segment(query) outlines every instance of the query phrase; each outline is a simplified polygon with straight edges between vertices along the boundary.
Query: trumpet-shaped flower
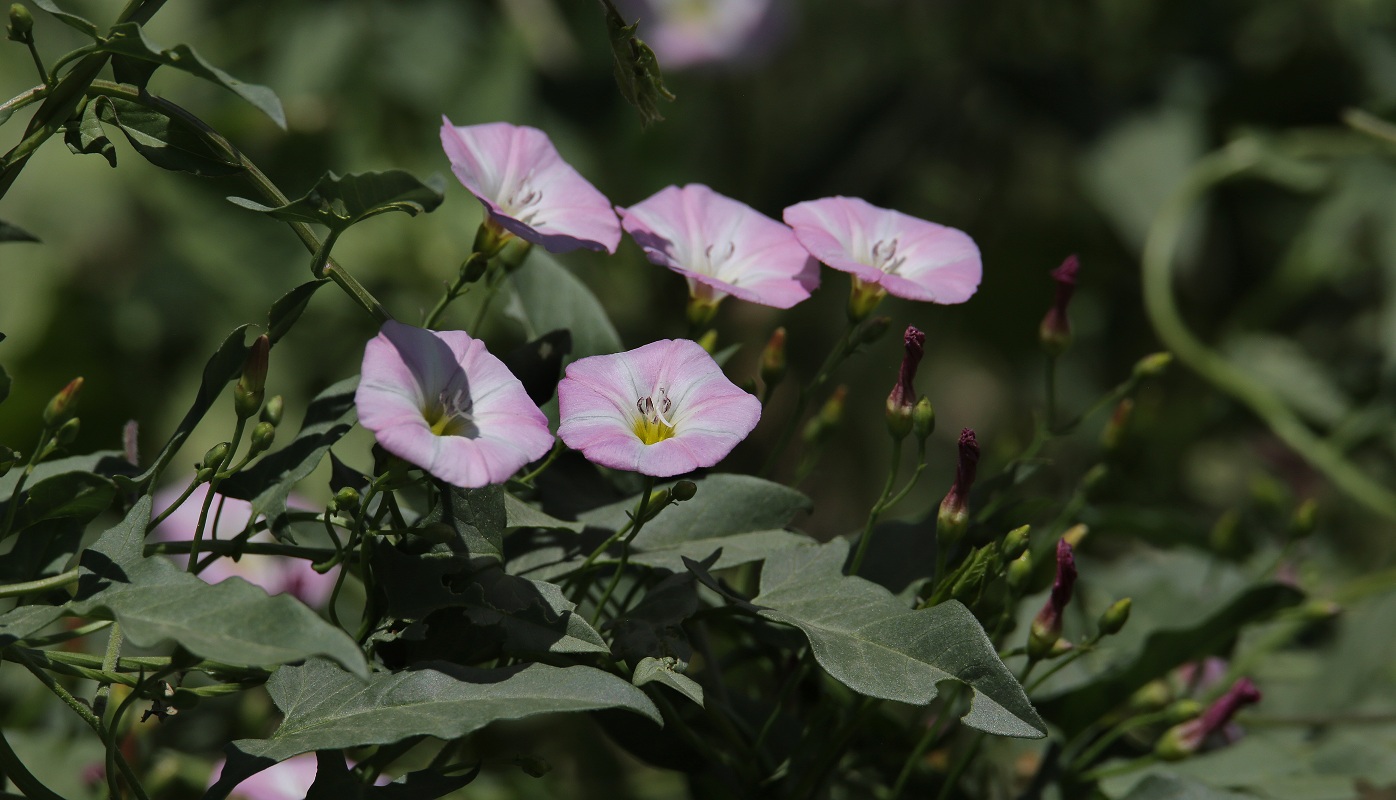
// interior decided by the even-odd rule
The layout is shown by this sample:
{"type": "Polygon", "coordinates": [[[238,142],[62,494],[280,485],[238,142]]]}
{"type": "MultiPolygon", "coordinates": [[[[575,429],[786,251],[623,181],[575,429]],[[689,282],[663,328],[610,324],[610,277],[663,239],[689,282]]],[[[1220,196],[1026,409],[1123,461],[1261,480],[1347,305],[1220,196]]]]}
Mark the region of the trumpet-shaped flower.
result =
{"type": "Polygon", "coordinates": [[[443,116],[441,142],[458,179],[485,207],[490,220],[516,237],[556,253],[582,248],[614,252],[622,233],[608,199],[562,159],[546,134],[538,129],[501,122],[457,127],[443,116]]]}
{"type": "Polygon", "coordinates": [[[640,33],[651,46],[665,69],[676,69],[721,63],[737,63],[751,61],[764,54],[780,33],[786,3],[775,0],[629,0],[620,5],[630,19],[638,18],[642,24],[640,33]]]}
{"type": "Polygon", "coordinates": [[[569,365],[558,389],[560,418],[559,435],[566,444],[597,464],[656,477],[671,477],[716,464],[753,430],[762,413],[759,401],[730,382],[710,355],[692,340],[661,340],[624,353],[583,358],[569,365]]]}
{"type": "Polygon", "coordinates": [[[651,262],[665,266],[687,278],[694,300],[714,304],[727,295],[775,308],[788,308],[806,299],[818,284],[818,266],[788,227],[699,183],[682,187],[670,186],[630,208],[618,208],[624,229],[640,244],[651,262]]]}
{"type": "MultiPolygon", "coordinates": [[[[327,604],[337,577],[333,572],[326,574],[317,573],[307,560],[283,556],[246,554],[237,560],[219,557],[197,574],[212,585],[236,576],[262,588],[270,595],[290,594],[313,608],[322,608],[327,604]]],[[[177,542],[193,540],[208,488],[206,484],[200,486],[151,532],[151,541],[177,542]]],[[[252,513],[251,504],[244,500],[216,495],[205,524],[204,540],[229,539],[244,531],[252,513]]],[[[154,499],[154,507],[158,513],[169,507],[180,495],[179,489],[170,488],[158,492],[154,499]]],[[[275,539],[266,530],[251,536],[250,542],[271,542],[275,539]]],[[[179,565],[187,564],[187,556],[171,556],[179,565]]],[[[301,507],[302,503],[291,497],[290,506],[301,507]]]]}
{"type": "Polygon", "coordinates": [[[857,282],[871,285],[896,296],[916,301],[952,304],[969,300],[980,283],[982,268],[979,250],[973,240],[964,232],[870,204],[858,198],[833,197],[799,203],[784,210],[784,221],[792,227],[800,242],[814,257],[831,268],[853,274],[857,282]]]}
{"type": "MultiPolygon", "coordinates": [[[[277,763],[245,779],[232,790],[229,800],[303,800],[316,780],[318,765],[316,753],[304,753],[277,763]]],[[[209,787],[213,786],[221,775],[225,762],[221,760],[215,764],[208,782],[209,787]]],[[[375,781],[376,786],[389,785],[391,778],[381,774],[375,781]]]]}
{"type": "Polygon", "coordinates": [[[367,344],[355,400],[361,425],[373,432],[382,448],[452,485],[470,488],[503,482],[522,466],[547,454],[554,442],[544,415],[530,399],[521,383],[482,343],[462,331],[430,331],[389,320],[367,344]]]}

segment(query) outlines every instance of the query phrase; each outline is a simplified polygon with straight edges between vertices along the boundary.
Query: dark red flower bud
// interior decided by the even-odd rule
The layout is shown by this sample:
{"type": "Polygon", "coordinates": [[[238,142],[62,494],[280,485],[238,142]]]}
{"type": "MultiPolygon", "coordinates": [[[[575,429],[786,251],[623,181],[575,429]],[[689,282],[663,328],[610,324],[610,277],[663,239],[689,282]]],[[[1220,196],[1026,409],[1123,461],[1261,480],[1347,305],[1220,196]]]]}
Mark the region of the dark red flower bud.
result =
{"type": "Polygon", "coordinates": [[[1054,357],[1064,352],[1071,345],[1072,335],[1068,314],[1068,309],[1076,284],[1076,280],[1079,269],[1079,258],[1075,255],[1071,255],[1057,268],[1051,272],[1051,276],[1056,283],[1056,288],[1053,304],[1040,323],[1039,334],[1042,345],[1048,354],[1054,357]]]}
{"type": "Polygon", "coordinates": [[[913,326],[908,326],[904,335],[904,344],[905,350],[897,382],[886,400],[887,422],[890,434],[897,440],[904,438],[911,430],[913,421],[912,416],[917,399],[914,383],[916,372],[924,353],[925,334],[913,326]]]}
{"type": "Polygon", "coordinates": [[[1171,728],[1161,737],[1154,751],[1164,760],[1178,760],[1197,752],[1210,735],[1225,728],[1240,709],[1259,702],[1263,696],[1248,677],[1239,679],[1199,717],[1171,728]]]}
{"type": "Polygon", "coordinates": [[[1048,653],[1061,635],[1063,611],[1071,599],[1077,574],[1072,546],[1064,538],[1058,541],[1056,556],[1056,576],[1048,599],[1031,625],[1028,650],[1030,658],[1040,658],[1048,653]]]}
{"type": "Polygon", "coordinates": [[[955,480],[940,506],[938,520],[938,529],[943,543],[947,544],[960,538],[968,527],[968,500],[976,475],[980,451],[973,429],[965,428],[960,435],[958,457],[955,480]]]}

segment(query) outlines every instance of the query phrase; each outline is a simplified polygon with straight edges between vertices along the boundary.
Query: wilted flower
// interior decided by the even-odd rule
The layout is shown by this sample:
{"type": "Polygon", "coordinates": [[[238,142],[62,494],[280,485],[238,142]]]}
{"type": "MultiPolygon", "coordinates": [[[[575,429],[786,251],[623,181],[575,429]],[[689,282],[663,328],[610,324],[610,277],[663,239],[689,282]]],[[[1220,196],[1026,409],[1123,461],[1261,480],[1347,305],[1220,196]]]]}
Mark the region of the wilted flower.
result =
{"type": "MultiPolygon", "coordinates": [[[[218,557],[199,573],[199,577],[213,585],[235,576],[261,587],[270,595],[290,594],[311,607],[320,608],[328,603],[336,578],[333,573],[323,574],[315,572],[308,560],[282,556],[246,554],[237,559],[218,557]]],[[[215,496],[205,524],[204,540],[230,539],[245,530],[253,509],[248,501],[230,497],[215,496]]],[[[149,536],[152,541],[173,542],[193,540],[208,487],[205,483],[196,488],[189,498],[160,523],[149,536]]],[[[171,487],[158,492],[153,499],[157,515],[178,499],[181,490],[171,487]]],[[[251,536],[250,542],[272,542],[275,538],[265,530],[251,536]]],[[[170,556],[181,565],[187,564],[187,555],[170,556]]],[[[292,496],[289,505],[309,508],[292,496]]]]}
{"type": "Polygon", "coordinates": [[[661,340],[624,353],[583,358],[569,365],[558,389],[560,424],[558,434],[566,444],[597,464],[656,477],[669,477],[716,464],[756,427],[761,411],[760,402],[730,382],[709,354],[690,340],[661,340]]]}
{"type": "Polygon", "coordinates": [[[817,259],[831,268],[853,274],[855,301],[863,303],[854,318],[865,316],[885,292],[909,300],[947,304],[962,303],[974,294],[980,282],[982,269],[979,251],[973,240],[961,231],[872,205],[858,198],[833,197],[799,203],[784,210],[784,221],[792,227],[801,244],[817,259]]]}
{"type": "Polygon", "coordinates": [[[1056,574],[1049,598],[1031,624],[1028,650],[1030,658],[1040,658],[1049,653],[1061,635],[1063,611],[1071,599],[1077,575],[1073,549],[1070,543],[1064,538],[1058,541],[1056,553],[1056,574]]]}
{"type": "Polygon", "coordinates": [[[806,299],[819,282],[818,266],[787,226],[699,183],[681,187],[671,186],[628,208],[618,208],[624,229],[641,245],[650,261],[664,266],[686,277],[695,304],[711,309],[726,295],[768,306],[786,309],[806,299]]]}
{"type": "Polygon", "coordinates": [[[457,127],[443,116],[441,141],[457,178],[485,206],[490,221],[523,240],[557,253],[583,248],[614,252],[622,234],[609,200],[561,158],[546,134],[538,129],[501,122],[457,127]]]}
{"type": "Polygon", "coordinates": [[[367,345],[355,399],[360,423],[374,434],[382,448],[454,486],[471,488],[504,482],[521,467],[547,454],[554,442],[546,418],[528,396],[524,387],[502,362],[487,351],[484,344],[462,331],[431,331],[388,320],[367,345]]]}
{"type": "Polygon", "coordinates": [[[1211,735],[1227,728],[1235,714],[1242,708],[1259,702],[1263,696],[1248,677],[1236,681],[1227,692],[1210,705],[1200,717],[1180,724],[1166,731],[1155,747],[1155,753],[1167,760],[1177,760],[1197,752],[1211,735]]]}
{"type": "Polygon", "coordinates": [[[768,43],[775,39],[781,27],[782,5],[774,0],[630,0],[621,5],[626,13],[638,17],[642,24],[641,34],[656,54],[662,67],[678,69],[716,63],[749,61],[763,53],[768,43]]]}
{"type": "MultiPolygon", "coordinates": [[[[318,766],[316,754],[312,752],[295,756],[275,764],[245,779],[234,788],[229,796],[230,800],[304,800],[316,778],[318,766]]],[[[219,759],[211,773],[208,786],[213,786],[221,775],[225,762],[219,759]]],[[[374,785],[382,786],[391,783],[390,777],[380,775],[374,785]]]]}

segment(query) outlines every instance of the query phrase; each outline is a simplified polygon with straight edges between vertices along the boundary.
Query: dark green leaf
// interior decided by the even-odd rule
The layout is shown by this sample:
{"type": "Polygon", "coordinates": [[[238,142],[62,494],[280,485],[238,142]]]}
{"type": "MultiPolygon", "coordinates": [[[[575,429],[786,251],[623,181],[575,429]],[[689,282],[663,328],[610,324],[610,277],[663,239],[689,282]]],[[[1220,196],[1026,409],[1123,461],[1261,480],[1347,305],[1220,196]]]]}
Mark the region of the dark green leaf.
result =
{"type": "Polygon", "coordinates": [[[111,167],[115,168],[117,164],[115,148],[107,136],[98,115],[98,108],[105,103],[105,98],[99,97],[86,105],[80,120],[70,120],[65,127],[64,141],[73,154],[98,154],[105,158],[111,167]]]}
{"type": "Polygon", "coordinates": [[[42,10],[48,13],[66,25],[96,40],[98,36],[98,28],[94,23],[80,16],[62,10],[51,0],[32,0],[33,4],[42,10]]]}
{"type": "Polygon", "coordinates": [[[842,573],[848,553],[848,541],[836,539],[822,546],[781,552],[768,558],[761,572],[761,594],[753,601],[764,618],[798,627],[806,634],[819,664],[834,678],[865,695],[919,705],[927,704],[938,695],[939,681],[957,679],[975,690],[970,710],[962,719],[965,724],[996,735],[1035,738],[1044,736],[1047,728],[971,613],[955,600],[922,610],[910,610],[880,585],[842,573]]]}
{"type": "Polygon", "coordinates": [[[1249,794],[1240,794],[1215,788],[1190,779],[1170,776],[1150,775],[1145,778],[1121,800],[1239,800],[1254,796],[1249,794]]]}
{"type": "MultiPolygon", "coordinates": [[[[135,646],[148,647],[171,641],[204,658],[236,665],[267,666],[302,660],[319,655],[329,657],[360,676],[368,676],[368,667],[356,643],[342,631],[328,624],[302,603],[285,594],[270,598],[264,590],[236,577],[211,586],[162,557],[145,558],[142,554],[146,526],[150,519],[152,499],[148,494],[139,500],[122,523],[104,533],[93,546],[84,551],[79,562],[82,573],[77,597],[68,607],[77,615],[116,619],[127,637],[135,646]]],[[[346,681],[358,680],[345,672],[346,681]]]]}
{"type": "Polygon", "coordinates": [[[679,662],[671,657],[662,658],[646,657],[637,664],[632,677],[632,683],[637,687],[653,682],[666,686],[691,700],[700,706],[704,704],[703,689],[697,682],[678,671],[679,662]]]}
{"type": "Polygon", "coordinates": [[[0,403],[3,403],[5,399],[9,396],[12,384],[11,378],[2,366],[0,366],[0,403]]]}
{"type": "Polygon", "coordinates": [[[450,549],[468,559],[470,568],[476,570],[503,561],[503,536],[508,523],[504,492],[501,486],[493,485],[475,489],[465,489],[441,484],[441,502],[422,520],[426,524],[445,524],[455,533],[455,540],[449,544],[450,549]]]}
{"type": "Polygon", "coordinates": [[[14,583],[30,581],[58,574],[65,571],[81,544],[83,533],[87,523],[83,520],[68,517],[48,520],[29,526],[14,536],[13,546],[0,560],[0,583],[14,583]]]}
{"type": "Polygon", "coordinates": [[[133,21],[113,26],[108,37],[100,46],[101,51],[178,69],[200,78],[216,83],[232,91],[262,111],[282,129],[286,128],[285,115],[280,101],[272,90],[264,86],[242,82],[210,64],[186,45],[177,45],[171,49],[164,49],[150,40],[141,26],[133,21]]]}
{"type": "Polygon", "coordinates": [[[269,322],[267,334],[273,346],[285,335],[299,318],[315,292],[330,279],[319,279],[300,284],[278,299],[272,306],[269,312],[269,322]]]}
{"type": "Polygon", "coordinates": [[[19,227],[10,223],[0,220],[0,242],[40,242],[39,238],[19,227]]]}
{"type": "Polygon", "coordinates": [[[673,101],[676,97],[665,88],[658,63],[652,50],[636,34],[639,22],[627,26],[611,0],[603,0],[614,65],[614,74],[623,97],[639,111],[644,126],[664,119],[658,110],[659,99],[673,101]]]}
{"type": "MultiPolygon", "coordinates": [[[[808,511],[812,506],[808,496],[782,485],[747,475],[716,473],[696,481],[697,491],[692,499],[666,508],[658,516],[646,523],[633,543],[639,549],[652,549],[700,539],[708,539],[735,534],[784,528],[802,511],[808,511]]],[[[624,525],[637,505],[638,497],[583,513],[579,520],[590,526],[615,531],[624,525]]]]}
{"type": "MultiPolygon", "coordinates": [[[[120,482],[122,476],[129,475],[135,470],[120,451],[97,451],[92,453],[43,461],[35,467],[29,479],[29,484],[34,485],[49,478],[67,473],[90,473],[109,478],[115,478],[120,482]]],[[[0,498],[7,499],[13,492],[19,477],[23,474],[23,469],[14,469],[0,478],[0,498]]]]}
{"type": "Polygon", "coordinates": [[[116,488],[112,481],[102,476],[84,472],[67,472],[42,480],[26,490],[26,499],[20,508],[18,516],[18,528],[22,529],[44,520],[66,518],[74,518],[84,521],[92,519],[110,506],[116,494],[116,488]]]}
{"type": "Polygon", "coordinates": [[[1244,626],[1267,619],[1282,610],[1302,602],[1304,595],[1294,588],[1280,584],[1264,584],[1245,590],[1216,612],[1192,626],[1154,631],[1146,640],[1140,652],[1131,660],[1113,667],[1103,675],[1079,687],[1060,693],[1040,702],[1041,709],[1070,737],[1112,710],[1145,684],[1164,675],[1181,664],[1215,654],[1234,638],[1244,626]]]}
{"type": "Polygon", "coordinates": [[[15,642],[34,635],[63,616],[64,608],[59,606],[29,605],[12,609],[0,615],[0,648],[7,647],[15,642]]]}
{"type": "Polygon", "coordinates": [[[122,131],[133,148],[151,163],[164,169],[185,172],[204,177],[223,177],[238,174],[243,170],[241,164],[210,144],[197,128],[186,120],[167,116],[156,110],[119,98],[103,98],[90,105],[98,107],[102,120],[115,125],[122,131]]]}
{"type": "Polygon", "coordinates": [[[619,708],[638,713],[662,725],[660,714],[645,694],[615,675],[585,666],[560,668],[539,664],[492,670],[466,668],[440,663],[396,674],[375,673],[366,684],[318,658],[301,666],[280,668],[266,685],[275,703],[286,714],[280,726],[270,739],[241,739],[231,745],[229,765],[218,782],[205,796],[205,800],[221,800],[242,779],[273,764],[304,752],[397,742],[413,736],[427,735],[449,740],[460,738],[495,721],[525,718],[541,714],[619,708]]]}
{"type": "Polygon", "coordinates": [[[568,270],[540,248],[534,248],[523,266],[509,275],[515,297],[504,311],[505,315],[521,323],[528,338],[533,339],[553,330],[566,329],[571,333],[572,348],[571,359],[577,359],[593,355],[614,353],[623,349],[620,338],[600,302],[590,290],[568,270]]]}
{"type": "Polygon", "coordinates": [[[227,496],[251,501],[254,516],[264,515],[275,531],[283,531],[288,498],[297,484],[315,470],[333,444],[352,428],[357,419],[354,398],[358,380],[356,376],[330,386],[314,398],[307,409],[299,433],[290,443],[223,482],[219,491],[227,496]]]}
{"type": "Polygon", "coordinates": [[[566,531],[579,533],[586,527],[583,523],[557,519],[530,505],[506,493],[504,499],[506,515],[506,525],[507,529],[532,528],[566,531]]]}
{"type": "Polygon", "coordinates": [[[398,170],[340,175],[327,171],[307,194],[280,207],[270,207],[242,198],[229,196],[228,200],[239,206],[266,214],[283,221],[323,224],[335,231],[341,231],[364,219],[392,211],[400,211],[413,215],[433,211],[444,199],[444,182],[439,175],[433,175],[424,182],[408,173],[398,170]]]}
{"type": "Polygon", "coordinates": [[[480,766],[459,775],[447,775],[428,769],[411,772],[386,785],[365,785],[351,773],[341,751],[318,751],[317,755],[317,774],[305,800],[434,800],[466,786],[479,775],[480,766]]]}
{"type": "Polygon", "coordinates": [[[778,552],[815,546],[818,542],[806,535],[782,530],[758,531],[685,541],[636,551],[631,554],[631,563],[679,572],[684,570],[684,559],[700,560],[720,551],[719,559],[710,567],[716,570],[764,560],[778,552]]]}
{"type": "Polygon", "coordinates": [[[501,357],[506,367],[523,385],[530,399],[539,406],[548,402],[554,395],[559,381],[564,360],[572,351],[572,334],[566,329],[551,331],[518,347],[501,357]]]}

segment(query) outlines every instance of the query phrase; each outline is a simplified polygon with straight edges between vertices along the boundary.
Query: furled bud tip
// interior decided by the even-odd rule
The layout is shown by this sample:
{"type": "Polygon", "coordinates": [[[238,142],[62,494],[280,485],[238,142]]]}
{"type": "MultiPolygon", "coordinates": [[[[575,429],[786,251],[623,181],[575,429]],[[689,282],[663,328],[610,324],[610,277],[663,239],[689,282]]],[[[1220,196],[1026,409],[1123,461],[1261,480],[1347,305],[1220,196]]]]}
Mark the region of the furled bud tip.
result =
{"type": "Polygon", "coordinates": [[[13,3],[9,10],[9,19],[7,27],[7,37],[11,40],[23,44],[29,44],[32,40],[33,18],[25,6],[19,3],[13,3]]]}
{"type": "Polygon", "coordinates": [[[1156,755],[1165,760],[1179,760],[1196,753],[1204,744],[1209,736],[1225,728],[1240,709],[1259,702],[1263,696],[1248,678],[1241,678],[1221,697],[1211,704],[1200,717],[1177,725],[1165,732],[1154,748],[1156,755]]]}
{"type": "Polygon", "coordinates": [[[81,376],[72,380],[49,401],[43,413],[43,421],[48,428],[58,426],[65,422],[75,413],[77,396],[83,385],[84,380],[81,376]]]}
{"type": "Polygon", "coordinates": [[[924,353],[925,334],[913,326],[908,326],[904,334],[904,356],[900,367],[897,381],[886,401],[886,420],[889,432],[894,439],[899,441],[911,432],[913,424],[912,414],[917,399],[914,384],[915,374],[924,353]]]}
{"type": "Polygon", "coordinates": [[[256,339],[252,345],[243,366],[242,376],[234,389],[235,410],[240,419],[246,419],[256,414],[262,405],[267,374],[270,343],[268,336],[264,334],[256,339]]]}
{"type": "Polygon", "coordinates": [[[1133,368],[1133,378],[1142,379],[1154,377],[1162,373],[1171,363],[1173,359],[1173,354],[1166,352],[1160,352],[1146,356],[1138,361],[1133,368]]]}
{"type": "Polygon", "coordinates": [[[923,444],[927,440],[934,430],[935,424],[935,414],[934,409],[928,397],[922,396],[916,403],[912,412],[913,431],[918,441],[923,444]]]}
{"type": "Polygon", "coordinates": [[[1133,414],[1135,402],[1132,398],[1124,398],[1116,406],[1101,435],[1101,444],[1105,451],[1112,452],[1117,451],[1124,438],[1128,424],[1133,414]]]}
{"type": "Polygon", "coordinates": [[[777,385],[782,381],[786,374],[787,369],[786,346],[786,331],[784,327],[778,327],[772,334],[762,353],[760,371],[761,380],[768,389],[777,385]]]}
{"type": "Polygon", "coordinates": [[[1027,548],[1029,543],[1030,525],[1024,525],[1012,530],[1005,536],[1002,547],[1003,557],[1008,560],[1017,559],[1027,548]]]}
{"type": "Polygon", "coordinates": [[[1015,559],[1010,562],[1007,569],[1006,578],[1009,587],[1016,592],[1022,589],[1027,583],[1032,573],[1033,564],[1030,552],[1025,550],[1015,559]]]}
{"type": "Polygon", "coordinates": [[[816,444],[825,441],[840,424],[844,413],[845,402],[848,390],[846,386],[840,385],[834,391],[815,416],[807,424],[803,432],[803,439],[810,444],[816,444]]]}
{"type": "Polygon", "coordinates": [[[1028,647],[1029,658],[1036,660],[1048,655],[1061,635],[1063,611],[1070,601],[1077,575],[1072,546],[1064,538],[1058,541],[1056,556],[1056,574],[1049,598],[1031,624],[1028,647]]]}
{"type": "Polygon", "coordinates": [[[1124,626],[1128,620],[1132,606],[1132,599],[1127,597],[1114,602],[1101,616],[1098,623],[1100,636],[1109,636],[1118,633],[1124,626]]]}
{"type": "Polygon", "coordinates": [[[937,531],[943,545],[961,539],[968,527],[968,502],[971,489],[975,480],[980,451],[973,429],[964,428],[959,438],[956,476],[951,488],[940,504],[937,531]]]}
{"type": "Polygon", "coordinates": [[[282,396],[277,395],[268,399],[262,410],[260,417],[262,421],[270,423],[273,426],[278,426],[283,416],[284,408],[284,401],[282,396]]]}
{"type": "Polygon", "coordinates": [[[265,421],[260,421],[254,428],[250,438],[250,449],[253,454],[264,452],[270,448],[274,442],[276,433],[275,426],[265,421]]]}
{"type": "Polygon", "coordinates": [[[1042,346],[1049,356],[1056,357],[1065,352],[1071,344],[1072,336],[1068,314],[1068,307],[1074,291],[1080,262],[1076,255],[1070,255],[1061,265],[1050,273],[1056,284],[1054,301],[1039,325],[1039,335],[1042,346]]]}

